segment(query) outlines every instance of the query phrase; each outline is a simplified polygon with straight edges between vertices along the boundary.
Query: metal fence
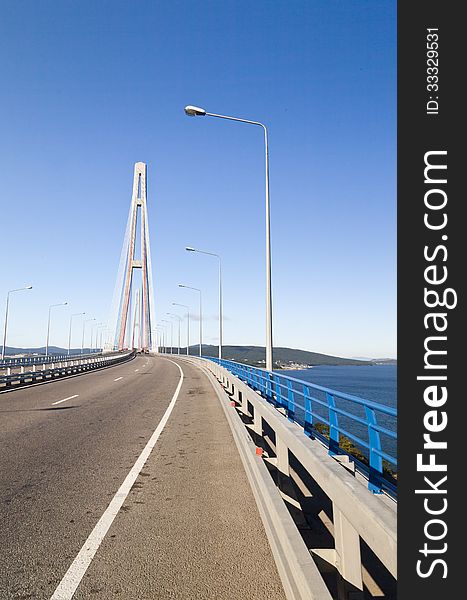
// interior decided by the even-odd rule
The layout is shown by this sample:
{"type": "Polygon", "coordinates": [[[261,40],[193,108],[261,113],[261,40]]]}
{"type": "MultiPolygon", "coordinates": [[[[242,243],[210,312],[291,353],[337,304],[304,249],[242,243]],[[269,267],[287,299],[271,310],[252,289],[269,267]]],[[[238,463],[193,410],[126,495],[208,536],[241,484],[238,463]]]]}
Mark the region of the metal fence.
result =
{"type": "Polygon", "coordinates": [[[69,354],[59,355],[55,354],[51,355],[38,355],[26,357],[13,357],[0,360],[0,368],[20,366],[27,366],[36,364],[45,364],[68,360],[84,359],[84,358],[100,356],[102,352],[94,352],[96,353],[76,354],[69,354]]]}
{"type": "Polygon", "coordinates": [[[331,455],[347,454],[367,476],[369,489],[376,493],[386,490],[392,495],[397,495],[396,476],[390,466],[397,468],[396,447],[397,435],[396,431],[397,417],[397,409],[388,406],[278,373],[226,360],[210,357],[204,357],[222,366],[259,393],[276,407],[284,412],[288,419],[300,425],[307,436],[320,439],[328,448],[331,455]],[[360,458],[356,457],[354,449],[349,447],[349,440],[361,454],[360,458]]]}
{"type": "Polygon", "coordinates": [[[23,366],[21,372],[12,374],[0,375],[0,390],[7,390],[14,389],[23,385],[53,380],[57,378],[71,375],[108,366],[129,360],[135,356],[137,352],[118,353],[120,354],[95,356],[84,358],[79,357],[75,358],[71,356],[65,360],[52,363],[52,368],[36,370],[36,364],[32,365],[32,370],[25,371],[23,366]]]}

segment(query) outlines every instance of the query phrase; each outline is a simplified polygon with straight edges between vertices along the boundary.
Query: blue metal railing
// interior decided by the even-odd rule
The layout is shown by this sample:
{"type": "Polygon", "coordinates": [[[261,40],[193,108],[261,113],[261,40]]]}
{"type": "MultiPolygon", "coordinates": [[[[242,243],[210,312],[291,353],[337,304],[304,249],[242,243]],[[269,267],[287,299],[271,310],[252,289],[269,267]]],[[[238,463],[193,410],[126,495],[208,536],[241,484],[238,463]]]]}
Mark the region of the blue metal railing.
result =
{"type": "Polygon", "coordinates": [[[367,475],[369,489],[377,494],[384,490],[394,496],[398,495],[395,481],[383,467],[383,460],[397,468],[396,447],[397,435],[396,431],[397,417],[397,410],[392,407],[281,374],[235,362],[211,357],[203,357],[222,366],[257,391],[277,408],[283,409],[288,419],[302,426],[305,434],[312,438],[317,437],[328,447],[330,455],[345,454],[351,456],[359,469],[367,475]],[[342,447],[343,437],[348,438],[361,452],[367,459],[367,464],[342,447]],[[316,426],[320,423],[329,427],[329,437],[320,432],[316,426]]]}

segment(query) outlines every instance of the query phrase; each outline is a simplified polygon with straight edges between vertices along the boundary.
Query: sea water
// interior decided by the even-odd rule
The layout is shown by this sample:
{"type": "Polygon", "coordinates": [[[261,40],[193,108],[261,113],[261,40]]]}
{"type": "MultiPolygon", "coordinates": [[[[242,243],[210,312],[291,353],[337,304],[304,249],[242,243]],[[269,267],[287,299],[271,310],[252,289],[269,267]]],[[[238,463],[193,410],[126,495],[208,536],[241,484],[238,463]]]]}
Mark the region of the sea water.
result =
{"type": "MultiPolygon", "coordinates": [[[[397,404],[397,365],[346,365],[344,366],[318,366],[303,370],[285,371],[278,371],[281,374],[355,396],[394,408],[397,404]]],[[[367,442],[368,438],[366,428],[358,423],[339,415],[339,425],[367,442]]],[[[376,411],[378,424],[392,431],[396,431],[397,423],[395,418],[376,411]]],[[[351,402],[335,399],[338,407],[364,418],[364,410],[360,407],[351,402]]],[[[392,456],[396,456],[396,441],[385,435],[381,435],[382,449],[392,456]]],[[[327,410],[316,404],[316,412],[327,417],[327,410]]],[[[297,417],[303,418],[303,411],[297,409],[297,417]]],[[[319,399],[326,400],[322,395],[316,394],[319,399]]],[[[363,447],[359,448],[367,455],[367,451],[363,447]]],[[[302,403],[301,399],[297,398],[298,403],[302,403]]],[[[313,394],[313,388],[309,391],[313,394]]]]}

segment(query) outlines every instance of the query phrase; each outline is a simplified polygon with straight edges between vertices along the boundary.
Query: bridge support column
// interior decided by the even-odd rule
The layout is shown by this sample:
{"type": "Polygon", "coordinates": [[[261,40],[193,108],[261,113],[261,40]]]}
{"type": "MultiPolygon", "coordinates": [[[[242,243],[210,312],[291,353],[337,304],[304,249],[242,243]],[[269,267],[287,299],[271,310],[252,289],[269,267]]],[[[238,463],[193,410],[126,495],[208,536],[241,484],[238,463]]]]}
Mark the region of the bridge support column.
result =
{"type": "Polygon", "coordinates": [[[234,391],[234,387],[233,382],[230,378],[227,378],[226,381],[226,390],[228,394],[232,395],[234,391]]]}
{"type": "Polygon", "coordinates": [[[359,535],[355,529],[333,502],[334,531],[336,558],[336,566],[343,579],[339,584],[339,591],[338,589],[339,600],[363,600],[363,589],[362,572],[359,535]]]}
{"type": "Polygon", "coordinates": [[[288,448],[281,438],[276,435],[276,445],[277,467],[278,471],[284,475],[288,477],[290,473],[289,468],[289,461],[288,448]]]}
{"type": "Polygon", "coordinates": [[[261,415],[258,410],[254,407],[253,426],[254,431],[258,436],[262,437],[263,435],[263,430],[262,419],[261,415]]]}

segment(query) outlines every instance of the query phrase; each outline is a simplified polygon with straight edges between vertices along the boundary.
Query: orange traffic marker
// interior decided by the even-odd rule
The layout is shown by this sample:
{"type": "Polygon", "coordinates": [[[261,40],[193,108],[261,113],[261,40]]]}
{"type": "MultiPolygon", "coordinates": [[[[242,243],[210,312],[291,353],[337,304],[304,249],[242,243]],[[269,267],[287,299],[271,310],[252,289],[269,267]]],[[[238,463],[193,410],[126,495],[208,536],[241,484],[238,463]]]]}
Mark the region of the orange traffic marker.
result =
{"type": "Polygon", "coordinates": [[[263,449],[260,447],[256,447],[256,455],[261,456],[263,455],[263,449]]]}

